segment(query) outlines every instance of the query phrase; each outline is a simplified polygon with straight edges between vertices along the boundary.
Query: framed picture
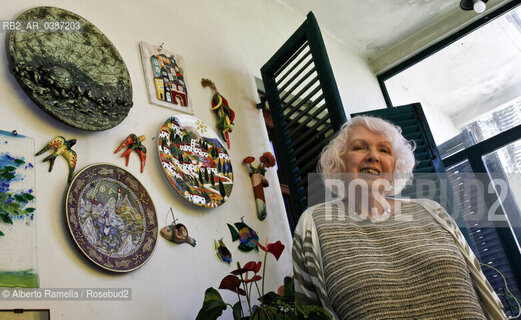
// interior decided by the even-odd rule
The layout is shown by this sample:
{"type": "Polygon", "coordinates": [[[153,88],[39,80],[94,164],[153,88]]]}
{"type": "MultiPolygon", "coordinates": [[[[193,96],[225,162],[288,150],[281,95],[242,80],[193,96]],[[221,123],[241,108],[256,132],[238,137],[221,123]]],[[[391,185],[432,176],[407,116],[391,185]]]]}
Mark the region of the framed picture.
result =
{"type": "Polygon", "coordinates": [[[50,309],[2,309],[0,312],[0,318],[4,320],[51,320],[50,313],[50,309]]]}
{"type": "MultiPolygon", "coordinates": [[[[37,216],[35,187],[34,150],[34,139],[20,134],[0,131],[0,270],[0,287],[39,288],[39,282],[35,220],[37,216]]],[[[5,318],[0,314],[1,319],[5,318]]]]}
{"type": "Polygon", "coordinates": [[[139,43],[144,73],[150,103],[170,108],[193,115],[191,99],[186,80],[183,57],[173,52],[167,50],[159,46],[154,46],[143,41],[139,43]]]}

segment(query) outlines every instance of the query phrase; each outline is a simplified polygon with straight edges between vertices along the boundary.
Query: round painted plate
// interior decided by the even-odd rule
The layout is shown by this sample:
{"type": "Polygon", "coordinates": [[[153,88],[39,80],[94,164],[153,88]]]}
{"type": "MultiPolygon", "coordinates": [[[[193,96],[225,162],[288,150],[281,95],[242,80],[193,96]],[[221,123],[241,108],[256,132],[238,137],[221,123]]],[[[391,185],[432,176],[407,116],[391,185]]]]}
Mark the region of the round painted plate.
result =
{"type": "Polygon", "coordinates": [[[233,175],[230,157],[216,133],[200,120],[192,116],[179,114],[174,117],[170,117],[163,125],[159,134],[158,144],[160,160],[165,173],[176,191],[189,201],[199,206],[210,208],[216,207],[224,203],[230,195],[233,187],[233,175]]]}
{"type": "Polygon", "coordinates": [[[83,130],[98,131],[109,129],[119,124],[127,115],[132,105],[132,87],[129,74],[123,59],[108,38],[90,22],[71,12],[56,7],[35,7],[25,11],[16,18],[23,26],[29,21],[41,21],[41,29],[55,27],[50,21],[69,23],[68,27],[76,27],[78,22],[84,26],[82,31],[29,32],[15,31],[9,33],[7,51],[11,71],[26,94],[42,109],[59,120],[69,125],[83,130]]]}
{"type": "Polygon", "coordinates": [[[143,265],[150,257],[155,247],[158,233],[158,224],[155,210],[152,200],[143,186],[135,177],[128,172],[118,167],[108,164],[94,164],[84,169],[76,175],[69,187],[66,199],[66,213],[68,226],[75,243],[86,257],[99,266],[110,271],[121,272],[133,271],[143,265]]]}

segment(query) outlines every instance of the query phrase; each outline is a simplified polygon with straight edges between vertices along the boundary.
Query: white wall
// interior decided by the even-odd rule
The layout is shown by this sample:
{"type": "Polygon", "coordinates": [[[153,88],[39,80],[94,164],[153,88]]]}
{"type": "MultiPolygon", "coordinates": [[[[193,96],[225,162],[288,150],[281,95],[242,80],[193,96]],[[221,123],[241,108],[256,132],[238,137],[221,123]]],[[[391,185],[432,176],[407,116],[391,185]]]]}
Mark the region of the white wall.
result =
{"type": "MultiPolygon", "coordinates": [[[[148,158],[144,174],[139,173],[139,158],[133,154],[127,170],[134,174],[148,190],[155,204],[160,226],[164,226],[167,210],[171,205],[197,242],[197,247],[172,244],[159,237],[154,256],[141,268],[128,274],[115,274],[104,272],[84,258],[73,244],[64,221],[64,195],[66,191],[67,165],[63,159],[58,159],[52,173],[47,173],[48,163],[41,163],[42,157],[36,159],[37,228],[41,288],[133,288],[132,302],[0,301],[0,308],[51,308],[52,319],[193,319],[202,304],[205,289],[210,286],[217,287],[224,276],[233,269],[215,259],[213,240],[223,237],[234,258],[233,264],[261,258],[260,254],[238,252],[236,243],[232,243],[226,223],[238,222],[241,216],[258,232],[263,242],[267,236],[271,241],[280,240],[288,247],[277,264],[269,257],[267,288],[274,291],[280,285],[284,276],[292,274],[290,247],[291,238],[275,171],[267,170],[271,186],[265,190],[268,204],[268,216],[264,222],[257,221],[249,177],[241,163],[246,155],[258,156],[270,148],[260,111],[255,108],[257,97],[253,77],[260,75],[260,68],[306,18],[273,0],[159,1],[90,0],[86,1],[47,0],[21,0],[0,3],[0,20],[12,19],[27,8],[42,5],[56,6],[75,12],[95,24],[114,44],[126,62],[132,80],[134,105],[128,116],[119,126],[103,132],[85,132],[66,126],[43,112],[25,95],[8,70],[5,48],[1,48],[0,81],[0,129],[8,131],[16,129],[19,133],[36,138],[36,150],[58,135],[79,140],[74,148],[79,156],[77,171],[92,163],[106,162],[124,167],[124,159],[112,153],[129,133],[147,136],[148,158]],[[154,140],[164,120],[173,114],[172,110],[148,104],[138,46],[140,39],[158,45],[164,42],[166,48],[185,56],[186,72],[196,116],[214,127],[216,120],[209,108],[212,91],[200,86],[201,77],[212,79],[237,113],[231,140],[231,155],[236,179],[232,195],[225,205],[212,210],[195,207],[176,194],[164,176],[159,162],[154,140]]],[[[381,108],[385,106],[375,78],[364,62],[326,34],[325,41],[344,103],[350,113],[370,108],[381,108]]],[[[235,295],[221,292],[227,302],[235,303],[235,295]]],[[[5,34],[0,34],[0,43],[5,44],[5,34]]]]}
{"type": "MultiPolygon", "coordinates": [[[[431,67],[432,69],[425,68],[425,64],[419,63],[387,80],[385,82],[387,89],[390,94],[391,100],[394,106],[397,106],[420,102],[436,144],[439,145],[454,137],[462,131],[454,122],[452,117],[441,106],[447,102],[445,100],[440,103],[440,93],[448,92],[445,90],[437,90],[432,88],[437,81],[431,81],[430,76],[437,73],[435,70],[451,70],[449,69],[441,68],[437,65],[431,67]]],[[[442,80],[446,82],[449,80],[442,80]]]]}
{"type": "Polygon", "coordinates": [[[364,60],[356,55],[345,46],[329,36],[322,30],[325,44],[345,111],[348,118],[350,114],[365,111],[386,108],[386,105],[376,78],[364,60]]]}

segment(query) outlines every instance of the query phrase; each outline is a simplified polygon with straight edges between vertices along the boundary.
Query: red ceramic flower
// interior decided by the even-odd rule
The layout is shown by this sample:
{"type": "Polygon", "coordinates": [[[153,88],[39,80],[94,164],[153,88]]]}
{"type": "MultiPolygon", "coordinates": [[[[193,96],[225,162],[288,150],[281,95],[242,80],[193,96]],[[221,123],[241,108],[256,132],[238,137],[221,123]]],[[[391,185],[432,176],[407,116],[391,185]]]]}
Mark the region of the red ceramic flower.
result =
{"type": "Polygon", "coordinates": [[[243,283],[247,283],[254,282],[258,281],[262,279],[262,277],[258,275],[255,275],[254,277],[250,279],[242,280],[243,283]]]}
{"type": "Polygon", "coordinates": [[[262,264],[259,260],[259,262],[249,261],[251,262],[246,263],[243,268],[252,271],[256,274],[260,269],[262,264]]]}
{"type": "Polygon", "coordinates": [[[277,261],[280,257],[285,248],[285,246],[279,241],[278,241],[274,243],[269,243],[266,248],[256,241],[254,241],[262,250],[270,253],[273,254],[277,261]]]}
{"type": "Polygon", "coordinates": [[[260,161],[266,168],[273,167],[276,163],[274,155],[270,152],[265,152],[259,159],[260,161]]]}
{"type": "Polygon", "coordinates": [[[254,157],[250,156],[249,156],[245,158],[244,157],[243,164],[248,164],[252,163],[255,159],[254,157]]]}
{"type": "Polygon", "coordinates": [[[255,273],[255,274],[260,270],[261,266],[262,263],[260,261],[258,262],[251,261],[247,263],[241,268],[237,269],[230,272],[231,274],[238,275],[251,271],[255,273]]]}
{"type": "Polygon", "coordinates": [[[240,294],[241,295],[245,296],[247,294],[246,293],[243,289],[239,288],[239,287],[241,280],[237,277],[233,275],[227,275],[227,276],[223,278],[219,287],[219,289],[227,289],[240,294]]]}

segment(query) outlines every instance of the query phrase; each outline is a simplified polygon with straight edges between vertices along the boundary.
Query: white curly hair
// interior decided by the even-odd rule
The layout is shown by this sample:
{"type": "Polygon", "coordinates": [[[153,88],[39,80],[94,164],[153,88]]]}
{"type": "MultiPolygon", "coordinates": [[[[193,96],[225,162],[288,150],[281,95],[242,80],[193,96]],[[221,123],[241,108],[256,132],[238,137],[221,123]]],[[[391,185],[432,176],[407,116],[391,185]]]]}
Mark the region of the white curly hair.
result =
{"type": "Polygon", "coordinates": [[[362,126],[375,133],[385,136],[390,142],[394,152],[395,162],[393,173],[393,189],[391,193],[393,195],[399,194],[405,186],[407,182],[412,176],[412,171],[415,164],[414,152],[415,146],[414,141],[408,141],[403,137],[401,128],[387,121],[380,118],[369,116],[356,116],[343,124],[339,132],[322,151],[321,155],[317,168],[323,178],[329,175],[343,173],[345,170],[345,163],[343,157],[346,151],[346,145],[350,134],[355,127],[362,126]]]}

